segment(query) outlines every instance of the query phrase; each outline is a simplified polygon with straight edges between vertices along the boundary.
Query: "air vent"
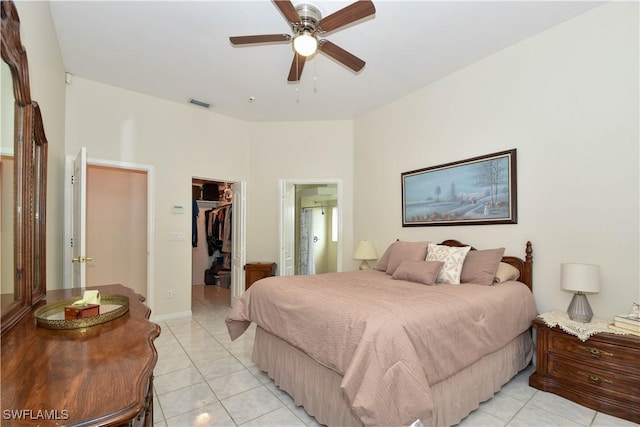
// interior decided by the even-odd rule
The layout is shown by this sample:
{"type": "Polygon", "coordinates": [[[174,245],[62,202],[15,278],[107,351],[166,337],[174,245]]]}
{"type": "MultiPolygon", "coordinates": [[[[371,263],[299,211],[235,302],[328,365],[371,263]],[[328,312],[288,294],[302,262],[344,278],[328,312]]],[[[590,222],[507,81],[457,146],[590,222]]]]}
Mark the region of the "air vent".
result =
{"type": "Polygon", "coordinates": [[[203,101],[197,100],[192,98],[188,101],[192,104],[205,108],[209,108],[210,106],[210,104],[203,101]]]}

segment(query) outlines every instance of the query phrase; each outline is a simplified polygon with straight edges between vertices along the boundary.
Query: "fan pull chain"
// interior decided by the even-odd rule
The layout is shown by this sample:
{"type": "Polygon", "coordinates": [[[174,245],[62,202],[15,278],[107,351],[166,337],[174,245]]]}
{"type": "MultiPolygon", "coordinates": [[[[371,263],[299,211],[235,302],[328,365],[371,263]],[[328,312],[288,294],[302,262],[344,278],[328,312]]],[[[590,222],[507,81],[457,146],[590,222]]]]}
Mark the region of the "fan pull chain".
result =
{"type": "Polygon", "coordinates": [[[317,93],[317,71],[316,61],[314,61],[314,90],[313,88],[314,93],[317,93]]]}
{"type": "Polygon", "coordinates": [[[314,90],[313,88],[314,93],[317,93],[317,57],[315,62],[314,60],[314,63],[314,84],[314,90]]]}
{"type": "Polygon", "coordinates": [[[299,93],[300,77],[299,66],[299,57],[296,53],[295,59],[296,65],[296,74],[298,78],[295,89],[296,93],[296,103],[300,104],[298,103],[300,102],[299,93]]]}

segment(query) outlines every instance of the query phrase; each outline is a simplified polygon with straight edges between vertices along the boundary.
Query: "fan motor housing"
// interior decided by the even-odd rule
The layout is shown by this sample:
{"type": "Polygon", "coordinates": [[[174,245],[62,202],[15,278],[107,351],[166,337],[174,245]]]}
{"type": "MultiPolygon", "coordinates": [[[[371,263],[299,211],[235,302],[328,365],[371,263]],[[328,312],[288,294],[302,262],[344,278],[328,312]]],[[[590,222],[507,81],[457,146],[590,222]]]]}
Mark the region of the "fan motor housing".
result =
{"type": "Polygon", "coordinates": [[[297,30],[309,30],[315,32],[317,28],[317,24],[322,18],[321,14],[318,8],[310,4],[303,3],[296,6],[295,8],[301,18],[301,22],[297,30]]]}

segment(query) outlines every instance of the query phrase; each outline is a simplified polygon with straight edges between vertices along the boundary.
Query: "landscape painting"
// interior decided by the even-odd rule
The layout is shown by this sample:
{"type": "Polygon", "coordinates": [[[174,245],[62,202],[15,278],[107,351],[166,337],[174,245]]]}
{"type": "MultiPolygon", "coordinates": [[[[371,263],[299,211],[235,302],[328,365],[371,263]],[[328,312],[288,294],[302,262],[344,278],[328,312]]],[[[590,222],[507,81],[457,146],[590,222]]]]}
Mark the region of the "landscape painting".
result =
{"type": "Polygon", "coordinates": [[[516,159],[516,149],[510,150],[418,170],[402,173],[402,204],[403,226],[466,225],[499,224],[517,224],[516,159]]]}

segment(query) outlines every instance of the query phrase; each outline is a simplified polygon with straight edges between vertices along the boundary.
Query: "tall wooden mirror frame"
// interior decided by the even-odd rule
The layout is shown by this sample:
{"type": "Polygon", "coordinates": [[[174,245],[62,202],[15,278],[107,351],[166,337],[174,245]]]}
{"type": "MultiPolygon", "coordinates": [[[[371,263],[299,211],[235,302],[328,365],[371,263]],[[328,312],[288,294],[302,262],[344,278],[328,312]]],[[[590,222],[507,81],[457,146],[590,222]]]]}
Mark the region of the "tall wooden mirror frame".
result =
{"type": "Polygon", "coordinates": [[[13,301],[8,304],[2,304],[2,312],[0,316],[2,336],[27,314],[36,303],[46,296],[46,196],[47,174],[47,143],[40,110],[38,104],[31,99],[27,58],[26,51],[21,42],[20,35],[20,21],[14,2],[7,0],[2,0],[0,9],[1,25],[1,55],[3,60],[10,68],[13,83],[14,113],[14,220],[13,246],[14,250],[14,292],[13,301]]]}

